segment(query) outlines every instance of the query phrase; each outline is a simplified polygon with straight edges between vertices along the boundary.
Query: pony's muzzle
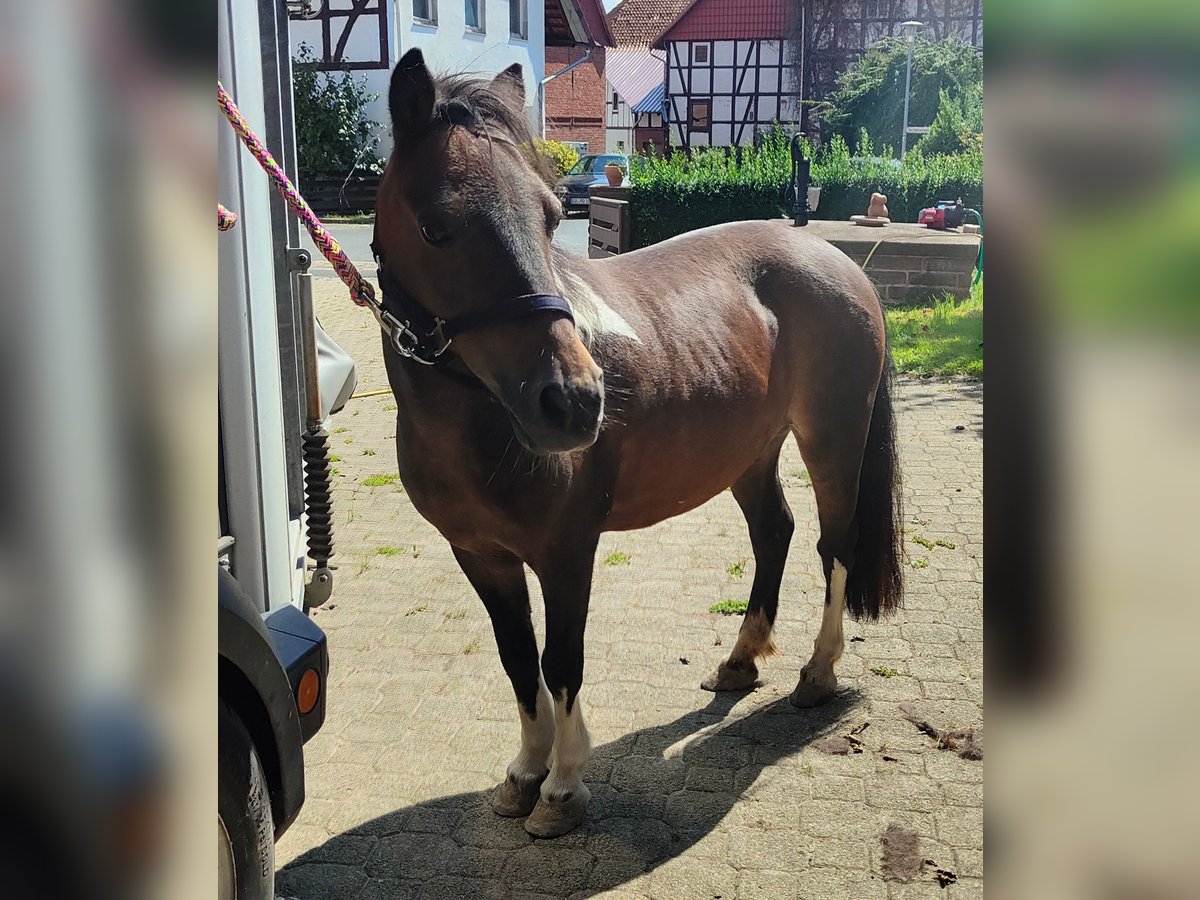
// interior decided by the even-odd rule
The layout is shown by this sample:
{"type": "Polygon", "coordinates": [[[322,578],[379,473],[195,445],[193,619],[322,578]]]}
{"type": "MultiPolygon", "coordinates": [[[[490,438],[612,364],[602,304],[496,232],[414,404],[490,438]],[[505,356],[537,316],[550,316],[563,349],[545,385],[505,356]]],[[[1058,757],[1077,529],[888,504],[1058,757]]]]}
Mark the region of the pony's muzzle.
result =
{"type": "Polygon", "coordinates": [[[528,436],[537,447],[530,448],[554,453],[584,448],[594,442],[599,432],[604,406],[603,380],[601,376],[586,381],[549,379],[534,388],[530,393],[535,403],[534,415],[522,423],[528,436]]]}

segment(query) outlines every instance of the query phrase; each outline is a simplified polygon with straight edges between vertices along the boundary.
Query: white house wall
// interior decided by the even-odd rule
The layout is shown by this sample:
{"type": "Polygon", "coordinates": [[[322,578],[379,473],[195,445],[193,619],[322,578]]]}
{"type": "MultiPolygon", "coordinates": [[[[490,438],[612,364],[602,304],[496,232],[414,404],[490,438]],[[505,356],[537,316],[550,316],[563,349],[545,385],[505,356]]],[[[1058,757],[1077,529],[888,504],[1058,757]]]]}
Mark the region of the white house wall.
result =
{"type": "MultiPolygon", "coordinates": [[[[545,67],[544,34],[544,0],[528,0],[528,39],[509,37],[509,0],[484,0],[485,34],[467,31],[464,0],[439,0],[437,7],[438,20],[435,26],[414,21],[412,0],[377,0],[386,4],[387,61],[380,66],[378,18],[363,16],[356,23],[346,44],[343,59],[351,63],[373,62],[380,67],[352,70],[352,77],[365,80],[368,91],[379,96],[368,106],[368,117],[380,124],[380,155],[386,157],[391,150],[390,121],[386,102],[391,70],[402,55],[413,47],[419,47],[434,74],[465,72],[496,73],[514,63],[520,63],[524,71],[527,114],[531,125],[537,126],[536,103],[538,84],[545,67]]],[[[318,21],[291,20],[291,54],[296,55],[302,42],[308,43],[319,58],[322,47],[322,23],[318,21]]],[[[352,0],[327,0],[336,8],[348,8],[352,0]]]]}
{"type": "Polygon", "coordinates": [[[668,138],[671,144],[682,146],[743,146],[752,144],[756,133],[777,120],[788,125],[800,122],[799,92],[794,85],[790,62],[794,46],[791,42],[773,40],[671,41],[667,46],[667,73],[666,100],[669,119],[668,138]],[[707,100],[710,104],[710,130],[693,132],[690,128],[689,100],[707,100]]]}

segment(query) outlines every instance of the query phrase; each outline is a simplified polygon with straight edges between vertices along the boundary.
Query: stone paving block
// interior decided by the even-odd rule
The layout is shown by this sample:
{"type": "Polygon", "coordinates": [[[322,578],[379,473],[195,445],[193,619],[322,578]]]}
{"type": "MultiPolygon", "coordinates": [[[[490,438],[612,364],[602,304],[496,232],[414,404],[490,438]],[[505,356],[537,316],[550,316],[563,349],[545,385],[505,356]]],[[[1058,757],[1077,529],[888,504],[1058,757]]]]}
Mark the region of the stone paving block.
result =
{"type": "Polygon", "coordinates": [[[768,897],[777,900],[802,900],[799,881],[795,873],[760,869],[748,869],[739,872],[735,892],[736,900],[761,900],[768,897]]]}

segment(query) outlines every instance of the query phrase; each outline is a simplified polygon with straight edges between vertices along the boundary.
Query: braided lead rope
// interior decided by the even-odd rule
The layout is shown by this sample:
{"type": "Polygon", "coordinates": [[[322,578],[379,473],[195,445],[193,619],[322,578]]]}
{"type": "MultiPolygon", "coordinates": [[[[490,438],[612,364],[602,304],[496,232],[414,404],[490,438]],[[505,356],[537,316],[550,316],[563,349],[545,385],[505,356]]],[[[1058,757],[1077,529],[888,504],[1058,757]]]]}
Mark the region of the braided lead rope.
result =
{"type": "Polygon", "coordinates": [[[237,214],[229,210],[218,202],[217,207],[217,224],[218,230],[222,232],[227,231],[234,227],[238,219],[237,214]]]}
{"type": "Polygon", "coordinates": [[[353,301],[360,306],[375,305],[374,288],[360,273],[331,234],[327,230],[247,123],[230,96],[218,80],[218,105],[242,141],[275,185],[287,203],[305,226],[316,245],[349,289],[353,301]]]}

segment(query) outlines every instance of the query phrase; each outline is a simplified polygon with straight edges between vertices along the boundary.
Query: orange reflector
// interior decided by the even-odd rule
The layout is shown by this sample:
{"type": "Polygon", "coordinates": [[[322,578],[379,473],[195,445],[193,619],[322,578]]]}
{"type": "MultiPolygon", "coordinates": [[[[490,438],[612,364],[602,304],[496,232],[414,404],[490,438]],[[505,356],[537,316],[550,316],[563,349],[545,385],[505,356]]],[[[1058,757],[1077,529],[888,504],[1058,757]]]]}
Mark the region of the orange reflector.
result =
{"type": "Polygon", "coordinates": [[[311,712],[316,705],[320,692],[320,679],[316,670],[310,668],[304,672],[299,683],[296,696],[298,710],[302,715],[311,712]]]}

